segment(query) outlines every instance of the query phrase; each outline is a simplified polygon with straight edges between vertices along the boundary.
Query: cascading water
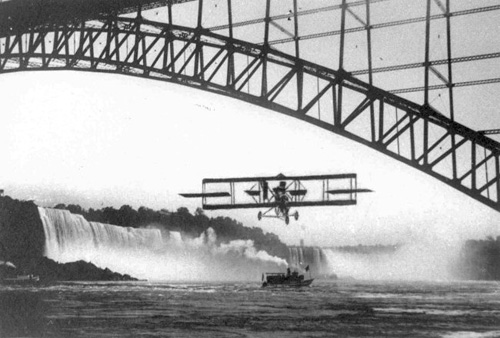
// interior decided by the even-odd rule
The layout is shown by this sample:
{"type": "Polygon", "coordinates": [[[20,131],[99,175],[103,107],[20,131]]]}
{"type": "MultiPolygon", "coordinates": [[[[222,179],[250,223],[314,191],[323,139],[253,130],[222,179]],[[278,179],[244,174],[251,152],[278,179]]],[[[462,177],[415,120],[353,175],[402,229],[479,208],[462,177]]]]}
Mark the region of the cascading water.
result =
{"type": "Polygon", "coordinates": [[[203,280],[257,280],[263,271],[281,271],[288,264],[281,258],[271,256],[264,251],[256,251],[251,240],[237,240],[224,244],[217,245],[215,232],[210,228],[198,238],[186,239],[177,232],[161,231],[153,228],[141,229],[128,228],[88,221],[83,216],[73,214],[65,210],[43,208],[39,207],[39,211],[45,234],[45,256],[61,263],[80,260],[88,261],[102,268],[108,268],[116,272],[128,274],[138,278],[157,280],[182,280],[186,281],[203,280]]]}
{"type": "Polygon", "coordinates": [[[359,280],[447,280],[453,279],[453,261],[458,256],[459,246],[448,243],[423,242],[403,245],[389,250],[375,250],[369,251],[357,250],[345,251],[341,249],[297,246],[289,247],[289,256],[287,260],[291,268],[301,271],[308,265],[314,277],[343,278],[353,278],[359,280]]]}
{"type": "Polygon", "coordinates": [[[54,260],[64,263],[82,259],[89,261],[93,261],[99,257],[95,254],[103,254],[112,255],[120,253],[124,250],[147,250],[154,251],[160,249],[163,243],[162,235],[160,230],[148,229],[138,229],[114,226],[109,224],[105,224],[93,222],[88,222],[83,216],[73,214],[66,210],[39,208],[39,212],[43,223],[46,240],[45,255],[54,260]]]}
{"type": "Polygon", "coordinates": [[[314,247],[298,247],[294,246],[289,248],[289,253],[288,262],[291,267],[299,270],[303,270],[308,265],[310,270],[316,277],[320,276],[333,275],[333,273],[330,269],[327,258],[323,252],[322,248],[314,247]]]}

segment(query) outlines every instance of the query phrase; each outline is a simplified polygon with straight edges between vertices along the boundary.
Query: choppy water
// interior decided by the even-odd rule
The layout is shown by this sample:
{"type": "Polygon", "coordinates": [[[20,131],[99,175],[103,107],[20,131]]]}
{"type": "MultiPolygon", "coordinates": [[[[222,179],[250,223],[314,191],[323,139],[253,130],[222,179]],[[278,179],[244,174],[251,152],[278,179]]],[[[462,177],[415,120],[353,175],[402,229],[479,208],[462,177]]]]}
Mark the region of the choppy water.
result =
{"type": "Polygon", "coordinates": [[[437,283],[397,282],[315,281],[310,288],[295,290],[279,290],[261,289],[259,283],[150,283],[146,282],[98,283],[67,283],[37,287],[12,287],[0,286],[0,337],[336,337],[500,337],[500,282],[437,283]]]}

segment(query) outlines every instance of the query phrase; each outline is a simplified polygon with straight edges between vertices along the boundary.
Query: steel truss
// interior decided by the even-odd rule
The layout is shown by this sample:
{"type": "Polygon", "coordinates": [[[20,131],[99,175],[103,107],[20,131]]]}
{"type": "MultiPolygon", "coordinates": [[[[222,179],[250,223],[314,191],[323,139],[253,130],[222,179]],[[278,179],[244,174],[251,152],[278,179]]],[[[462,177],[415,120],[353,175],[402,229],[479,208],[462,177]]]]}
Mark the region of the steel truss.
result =
{"type": "MultiPolygon", "coordinates": [[[[424,88],[426,95],[424,104],[417,104],[373,85],[371,75],[373,71],[369,61],[369,81],[365,83],[343,69],[343,52],[345,21],[348,5],[341,6],[342,14],[339,69],[334,70],[300,58],[297,20],[298,12],[294,7],[295,23],[295,55],[290,55],[271,48],[268,29],[272,23],[268,6],[265,20],[265,33],[263,43],[251,43],[233,38],[231,28],[228,37],[201,27],[201,9],[199,10],[197,27],[187,27],[143,19],[140,7],[135,18],[128,18],[110,14],[98,21],[84,22],[53,23],[26,28],[0,38],[0,73],[45,70],[75,70],[122,74],[176,83],[232,97],[297,118],[370,147],[382,153],[409,165],[439,180],[500,212],[500,144],[480,132],[475,131],[441,114],[429,104],[427,93],[430,89],[428,77],[433,70],[429,57],[425,60],[426,82],[424,88]]],[[[441,76],[452,96],[451,72],[449,77],[441,76]]],[[[367,15],[366,30],[370,34],[369,14],[367,15]]],[[[427,23],[431,17],[428,11],[427,23]]],[[[448,66],[452,59],[449,54],[448,66]]]]}

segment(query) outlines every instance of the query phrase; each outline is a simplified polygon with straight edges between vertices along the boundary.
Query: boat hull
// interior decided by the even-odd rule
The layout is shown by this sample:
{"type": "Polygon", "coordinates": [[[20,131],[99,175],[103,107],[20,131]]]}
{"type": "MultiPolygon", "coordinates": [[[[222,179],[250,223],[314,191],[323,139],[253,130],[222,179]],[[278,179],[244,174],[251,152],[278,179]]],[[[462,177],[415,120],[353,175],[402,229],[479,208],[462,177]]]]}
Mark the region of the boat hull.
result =
{"type": "Polygon", "coordinates": [[[29,285],[38,284],[40,280],[38,276],[18,276],[14,278],[5,278],[2,280],[2,284],[11,285],[29,285]]]}
{"type": "Polygon", "coordinates": [[[305,287],[310,286],[314,279],[310,279],[306,280],[294,281],[289,281],[277,282],[267,281],[263,282],[262,287],[277,288],[294,288],[305,287]]]}

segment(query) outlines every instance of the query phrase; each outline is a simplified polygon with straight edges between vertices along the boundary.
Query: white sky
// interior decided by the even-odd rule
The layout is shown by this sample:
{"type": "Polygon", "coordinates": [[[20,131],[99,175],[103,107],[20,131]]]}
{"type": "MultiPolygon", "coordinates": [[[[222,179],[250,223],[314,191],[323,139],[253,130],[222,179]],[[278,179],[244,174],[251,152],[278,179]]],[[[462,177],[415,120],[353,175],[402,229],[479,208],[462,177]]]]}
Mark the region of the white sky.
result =
{"type": "Polygon", "coordinates": [[[500,235],[500,217],[498,213],[433,179],[363,146],[292,118],[225,97],[171,84],[122,76],[58,71],[9,74],[0,76],[0,90],[2,97],[0,136],[2,165],[0,169],[0,183],[8,195],[23,199],[33,199],[39,204],[49,206],[59,203],[76,203],[88,208],[128,204],[136,208],[142,205],[152,208],[174,210],[183,205],[194,211],[202,201],[181,199],[177,193],[201,191],[201,178],[286,174],[291,175],[357,172],[359,186],[374,189],[374,193],[358,196],[358,206],[311,208],[300,209],[300,218],[286,226],[280,221],[269,219],[257,222],[257,210],[207,212],[208,216],[226,215],[239,220],[249,226],[258,226],[278,234],[286,243],[297,244],[302,237],[308,244],[327,245],[388,243],[439,238],[452,239],[500,235]]]}
{"type": "MultiPolygon", "coordinates": [[[[5,74],[0,75],[1,106],[0,146],[0,187],[13,197],[34,200],[41,205],[51,206],[58,203],[76,203],[88,208],[128,205],[173,210],[186,205],[193,212],[202,201],[181,199],[177,193],[200,191],[203,177],[229,177],[285,174],[292,175],[358,172],[358,186],[373,189],[375,193],[358,196],[358,206],[299,209],[300,219],[287,226],[276,220],[257,221],[257,210],[206,212],[210,216],[225,215],[278,234],[286,243],[297,244],[302,237],[309,244],[326,245],[391,243],[418,240],[474,238],[500,235],[500,214],[432,178],[363,146],[292,118],[225,97],[171,84],[122,76],[58,71],[5,74]]],[[[425,25],[421,23],[388,30],[374,30],[374,67],[423,60],[422,40],[425,25]]],[[[496,51],[500,11],[453,19],[453,55],[457,57],[496,51]]],[[[476,129],[498,128],[498,85],[460,88],[456,90],[456,120],[476,129]]],[[[425,1],[399,1],[373,6],[373,23],[425,15],[425,1]]],[[[337,67],[338,35],[322,40],[303,40],[301,57],[333,68],[337,67]],[[320,43],[321,53],[315,52],[320,43]]],[[[299,20],[302,35],[338,29],[340,10],[311,16],[301,16],[299,20]]],[[[363,32],[346,37],[346,67],[350,70],[366,68],[366,51],[363,46],[365,36],[363,32]]],[[[423,69],[416,69],[412,74],[385,73],[375,78],[376,85],[390,89],[422,84],[423,69]]],[[[225,1],[207,0],[204,4],[204,27],[226,23],[225,1]]],[[[432,59],[446,58],[443,21],[432,21],[432,59]]],[[[234,22],[261,17],[265,2],[261,0],[235,7],[234,22]]],[[[482,78],[495,77],[499,64],[485,63],[455,64],[469,71],[454,74],[481,74],[482,78]]],[[[174,8],[175,24],[196,25],[196,2],[174,8]]],[[[261,40],[263,24],[235,29],[235,37],[261,40]]],[[[455,0],[452,11],[497,4],[497,0],[482,0],[481,4],[468,0],[455,0]]],[[[444,91],[432,91],[431,104],[446,113],[444,91]]],[[[286,14],[292,6],[292,0],[284,0],[271,9],[271,15],[286,14]]],[[[299,1],[301,10],[329,5],[332,1],[318,0],[313,2],[299,1]]],[[[155,20],[165,20],[166,11],[153,10],[144,14],[155,20]]],[[[272,27],[271,39],[283,38],[284,34],[272,27]]],[[[293,21],[281,20],[279,24],[292,31],[293,21]]],[[[348,15],[347,28],[360,24],[348,15]]],[[[294,45],[274,45],[285,52],[294,45]]],[[[407,98],[421,100],[422,93],[407,98]]],[[[364,14],[361,8],[354,8],[358,15],[364,14]]],[[[454,81],[474,79],[467,76],[454,81]]],[[[435,5],[432,14],[440,12],[435,5]]]]}

